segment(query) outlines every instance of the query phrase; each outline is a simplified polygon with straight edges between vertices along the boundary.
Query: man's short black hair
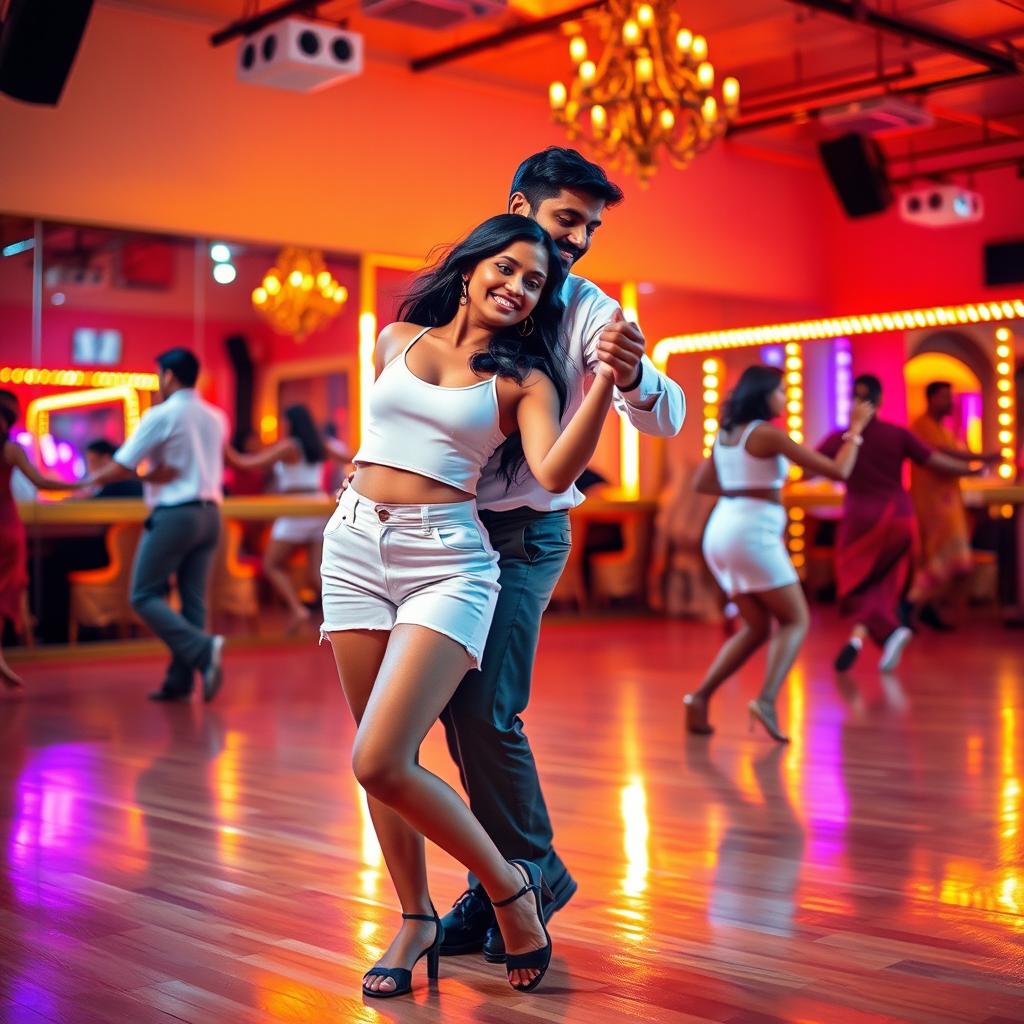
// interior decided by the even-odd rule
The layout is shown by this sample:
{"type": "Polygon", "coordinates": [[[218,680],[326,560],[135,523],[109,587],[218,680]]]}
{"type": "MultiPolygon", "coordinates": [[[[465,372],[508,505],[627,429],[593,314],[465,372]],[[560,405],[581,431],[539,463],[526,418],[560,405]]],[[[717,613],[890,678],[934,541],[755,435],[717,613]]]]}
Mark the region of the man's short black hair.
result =
{"type": "Polygon", "coordinates": [[[926,399],[930,401],[933,397],[943,390],[952,388],[951,382],[939,380],[931,382],[927,385],[925,391],[926,399]]]}
{"type": "Polygon", "coordinates": [[[552,146],[525,159],[519,166],[512,180],[509,197],[518,192],[524,195],[531,208],[535,213],[543,201],[557,196],[565,189],[582,192],[601,200],[610,208],[623,200],[623,193],[619,187],[610,181],[602,168],[597,164],[587,160],[575,149],[552,146]]]}
{"type": "Polygon", "coordinates": [[[156,362],[161,371],[170,371],[175,378],[183,387],[190,388],[194,387],[198,378],[200,366],[199,360],[191,350],[181,347],[175,347],[157,356],[156,362]]]}
{"type": "Polygon", "coordinates": [[[91,442],[86,446],[86,451],[97,455],[113,457],[118,448],[107,439],[101,438],[91,442]]]}
{"type": "Polygon", "coordinates": [[[0,389],[0,403],[1,403],[11,406],[16,409],[20,409],[20,403],[17,395],[12,391],[5,389],[0,389]]]}
{"type": "Polygon", "coordinates": [[[874,405],[878,404],[882,395],[882,386],[878,377],[871,374],[863,374],[856,377],[854,381],[854,390],[859,385],[863,386],[867,393],[867,400],[874,405]]]}

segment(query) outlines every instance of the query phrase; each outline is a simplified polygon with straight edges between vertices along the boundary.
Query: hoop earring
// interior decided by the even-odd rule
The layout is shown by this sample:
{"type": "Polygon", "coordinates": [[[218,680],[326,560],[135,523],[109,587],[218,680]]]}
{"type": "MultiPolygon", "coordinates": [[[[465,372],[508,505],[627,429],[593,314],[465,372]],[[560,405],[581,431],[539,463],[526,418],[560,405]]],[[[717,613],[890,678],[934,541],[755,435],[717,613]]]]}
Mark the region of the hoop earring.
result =
{"type": "Polygon", "coordinates": [[[462,281],[461,292],[459,303],[462,307],[468,304],[468,283],[464,278],[462,281]]]}
{"type": "Polygon", "coordinates": [[[520,322],[518,326],[518,331],[520,336],[525,337],[531,335],[534,329],[534,322],[532,316],[528,315],[526,319],[520,322]]]}

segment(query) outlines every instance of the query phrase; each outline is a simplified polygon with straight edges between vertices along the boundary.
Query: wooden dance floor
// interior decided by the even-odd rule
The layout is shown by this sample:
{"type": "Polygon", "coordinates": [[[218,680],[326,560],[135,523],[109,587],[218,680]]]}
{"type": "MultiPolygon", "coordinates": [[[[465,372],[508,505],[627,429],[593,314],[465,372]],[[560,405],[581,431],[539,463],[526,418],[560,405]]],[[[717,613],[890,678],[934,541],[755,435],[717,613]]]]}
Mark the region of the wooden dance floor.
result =
{"type": "MultiPolygon", "coordinates": [[[[145,699],[163,664],[153,657],[18,663],[30,686],[24,701],[0,700],[0,1022],[94,1024],[433,1021],[499,1024],[648,1021],[664,1024],[865,1024],[871,1022],[1010,1024],[1024,1020],[1024,876],[1021,815],[1024,766],[1024,665],[1022,635],[985,624],[915,641],[898,676],[880,679],[869,654],[841,686],[829,666],[841,634],[828,613],[820,618],[780,704],[794,742],[786,749],[747,729],[743,708],[758,683],[756,669],[723,691],[713,713],[717,736],[683,737],[680,696],[695,683],[721,638],[715,627],[647,620],[552,621],[546,625],[527,728],[538,756],[562,855],[580,883],[578,896],[554,919],[555,961],[543,989],[529,996],[508,989],[501,969],[474,956],[443,960],[440,983],[429,989],[420,963],[412,999],[364,1004],[358,982],[398,925],[396,904],[347,761],[353,732],[326,647],[228,648],[225,690],[210,707],[154,705],[145,699]]],[[[464,888],[461,870],[440,851],[429,850],[434,899],[443,908],[464,888]]],[[[437,731],[424,747],[424,763],[454,779],[437,731]]]]}

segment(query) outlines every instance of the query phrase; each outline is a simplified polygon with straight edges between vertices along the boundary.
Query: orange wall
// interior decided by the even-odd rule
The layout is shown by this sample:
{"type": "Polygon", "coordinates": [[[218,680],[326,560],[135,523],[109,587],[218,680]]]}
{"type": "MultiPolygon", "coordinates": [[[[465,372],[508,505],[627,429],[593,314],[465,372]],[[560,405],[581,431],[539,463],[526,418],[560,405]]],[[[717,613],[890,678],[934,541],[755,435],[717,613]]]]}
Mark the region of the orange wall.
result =
{"type": "MultiPolygon", "coordinates": [[[[348,252],[385,251],[421,256],[439,241],[450,240],[504,205],[511,173],[522,157],[546,144],[566,142],[563,131],[549,122],[545,97],[439,72],[414,76],[399,65],[372,62],[361,78],[311,96],[241,85],[234,78],[234,47],[209,48],[208,26],[98,5],[59,108],[37,108],[0,97],[0,133],[4,147],[0,208],[14,212],[204,235],[305,243],[348,252]]],[[[647,192],[626,177],[627,203],[609,215],[599,244],[581,269],[598,278],[661,281],[696,290],[810,301],[824,292],[826,276],[813,244],[828,196],[820,174],[739,157],[721,145],[685,172],[664,169],[647,192]]]]}

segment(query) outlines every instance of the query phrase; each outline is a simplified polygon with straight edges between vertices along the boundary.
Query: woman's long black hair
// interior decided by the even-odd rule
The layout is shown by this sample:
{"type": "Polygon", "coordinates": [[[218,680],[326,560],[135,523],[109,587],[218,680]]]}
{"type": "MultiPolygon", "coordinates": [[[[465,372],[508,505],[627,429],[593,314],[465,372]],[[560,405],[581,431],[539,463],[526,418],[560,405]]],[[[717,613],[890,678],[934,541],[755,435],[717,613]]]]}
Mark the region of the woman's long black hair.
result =
{"type": "Polygon", "coordinates": [[[749,423],[754,420],[769,420],[773,418],[769,400],[772,393],[778,388],[783,376],[782,371],[775,367],[757,364],[746,367],[736,385],[723,404],[720,421],[722,430],[730,430],[736,425],[749,423]]]}
{"type": "MultiPolygon", "coordinates": [[[[501,252],[514,242],[523,241],[543,245],[548,255],[547,277],[536,305],[532,312],[533,330],[523,337],[517,325],[497,331],[492,335],[486,351],[474,354],[469,363],[474,372],[511,378],[521,385],[531,370],[539,369],[550,378],[558,394],[560,415],[566,407],[568,388],[564,363],[566,356],[560,340],[560,327],[564,306],[560,296],[565,274],[560,255],[546,230],[535,221],[519,215],[504,214],[489,218],[443,255],[435,266],[419,276],[399,306],[398,319],[422,326],[436,327],[452,322],[459,308],[464,275],[470,275],[481,261],[501,252]]],[[[510,435],[501,448],[499,473],[509,487],[515,481],[525,461],[520,434],[510,435]]]]}
{"type": "Polygon", "coordinates": [[[288,423],[290,436],[297,440],[302,450],[304,458],[307,463],[317,463],[324,462],[327,457],[326,448],[321,435],[308,408],[302,404],[297,404],[287,407],[284,411],[284,416],[288,423]]]}

